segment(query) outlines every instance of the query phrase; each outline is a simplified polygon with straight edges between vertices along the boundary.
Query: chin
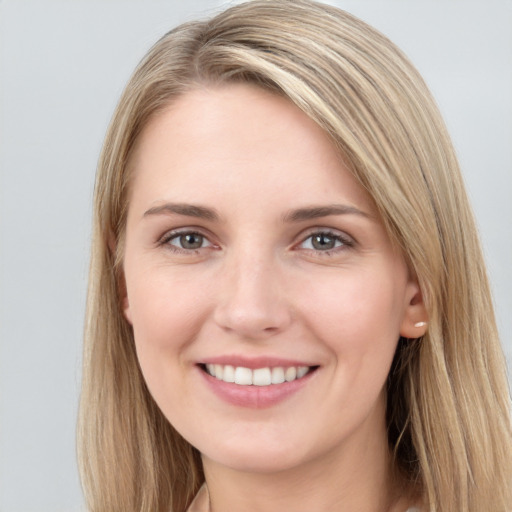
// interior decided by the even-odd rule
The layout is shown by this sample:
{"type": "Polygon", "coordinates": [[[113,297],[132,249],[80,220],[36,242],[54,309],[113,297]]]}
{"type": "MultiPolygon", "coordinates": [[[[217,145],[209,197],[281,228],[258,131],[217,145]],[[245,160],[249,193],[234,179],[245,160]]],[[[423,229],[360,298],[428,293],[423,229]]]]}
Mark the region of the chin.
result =
{"type": "Polygon", "coordinates": [[[251,446],[232,446],[222,448],[218,445],[215,450],[202,452],[203,456],[211,461],[215,464],[224,466],[238,472],[268,474],[280,472],[292,469],[301,465],[307,459],[306,455],[288,444],[280,442],[278,446],[267,443],[263,445],[254,444],[251,446]]]}
{"type": "Polygon", "coordinates": [[[263,456],[260,454],[237,454],[232,456],[227,456],[216,459],[209,459],[216,463],[215,464],[224,466],[234,471],[242,473],[271,474],[282,472],[292,469],[300,464],[299,461],[291,460],[280,460],[275,456],[263,456]]]}

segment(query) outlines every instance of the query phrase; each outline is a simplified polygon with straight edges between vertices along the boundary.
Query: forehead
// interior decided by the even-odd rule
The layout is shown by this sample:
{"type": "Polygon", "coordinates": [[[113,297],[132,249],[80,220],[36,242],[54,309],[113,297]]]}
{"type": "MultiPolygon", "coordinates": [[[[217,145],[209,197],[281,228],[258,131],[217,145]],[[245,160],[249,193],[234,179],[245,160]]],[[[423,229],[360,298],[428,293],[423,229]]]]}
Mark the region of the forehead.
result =
{"type": "Polygon", "coordinates": [[[151,119],[141,134],[132,158],[132,200],[136,201],[143,195],[146,202],[166,199],[178,195],[180,200],[202,200],[204,196],[215,192],[219,199],[228,196],[250,201],[258,191],[268,200],[278,197],[284,201],[294,199],[299,202],[337,201],[341,192],[350,202],[363,203],[368,207],[371,200],[348,171],[338,151],[326,133],[311,119],[287,99],[252,85],[244,84],[231,84],[217,87],[203,87],[187,92],[151,119]]]}

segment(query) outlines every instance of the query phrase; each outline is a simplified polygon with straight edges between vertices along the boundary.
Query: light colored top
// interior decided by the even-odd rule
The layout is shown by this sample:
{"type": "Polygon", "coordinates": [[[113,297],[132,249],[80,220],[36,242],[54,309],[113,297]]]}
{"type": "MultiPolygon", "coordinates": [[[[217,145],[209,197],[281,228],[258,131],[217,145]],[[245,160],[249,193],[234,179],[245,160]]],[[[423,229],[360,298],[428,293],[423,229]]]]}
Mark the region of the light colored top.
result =
{"type": "Polygon", "coordinates": [[[209,512],[209,497],[208,490],[205,484],[203,484],[198,493],[195,497],[193,501],[187,510],[187,512],[209,512]]]}
{"type": "MultiPolygon", "coordinates": [[[[187,512],[210,512],[209,503],[209,497],[208,490],[205,484],[200,488],[198,493],[189,507],[187,512]]],[[[416,507],[411,507],[405,512],[420,512],[420,509],[416,507]]]]}

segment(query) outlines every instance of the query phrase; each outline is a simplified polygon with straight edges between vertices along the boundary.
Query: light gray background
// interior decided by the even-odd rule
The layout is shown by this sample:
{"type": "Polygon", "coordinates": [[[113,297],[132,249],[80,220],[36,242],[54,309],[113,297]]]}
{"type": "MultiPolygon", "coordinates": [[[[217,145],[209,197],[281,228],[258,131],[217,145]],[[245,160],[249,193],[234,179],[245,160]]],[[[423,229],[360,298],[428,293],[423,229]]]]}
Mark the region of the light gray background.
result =
{"type": "MultiPolygon", "coordinates": [[[[87,268],[93,176],[102,138],[119,94],[134,66],[156,39],[179,22],[213,13],[224,2],[209,0],[183,1],[0,0],[0,495],[0,512],[50,512],[82,510],[82,501],[75,463],[75,423],[80,376],[81,338],[87,268]]],[[[331,2],[350,11],[379,28],[403,48],[427,79],[442,109],[459,155],[481,231],[494,291],[500,328],[509,360],[512,355],[512,4],[509,0],[352,0],[331,2]]]]}

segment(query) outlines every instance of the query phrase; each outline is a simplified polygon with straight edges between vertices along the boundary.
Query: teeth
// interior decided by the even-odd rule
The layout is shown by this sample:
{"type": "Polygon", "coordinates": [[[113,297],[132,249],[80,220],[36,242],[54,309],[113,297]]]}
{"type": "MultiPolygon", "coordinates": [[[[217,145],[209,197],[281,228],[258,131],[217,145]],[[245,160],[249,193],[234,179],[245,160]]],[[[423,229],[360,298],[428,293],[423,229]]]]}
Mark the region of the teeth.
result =
{"type": "Polygon", "coordinates": [[[234,367],[230,365],[226,365],[224,368],[223,379],[226,382],[231,383],[235,382],[235,369],[234,367]]]}
{"type": "Polygon", "coordinates": [[[308,372],[309,368],[304,366],[300,366],[302,367],[298,367],[297,372],[297,378],[299,379],[305,376],[308,372]]]}
{"type": "Polygon", "coordinates": [[[295,380],[297,375],[297,369],[294,367],[290,367],[286,369],[285,374],[285,380],[288,382],[295,380]]]}
{"type": "Polygon", "coordinates": [[[276,367],[272,369],[272,373],[271,380],[272,384],[279,384],[284,382],[285,380],[285,373],[284,368],[280,367],[276,367]]]}
{"type": "Polygon", "coordinates": [[[252,380],[254,385],[261,386],[267,386],[271,384],[271,372],[270,368],[262,368],[260,369],[256,369],[252,372],[253,374],[252,380]]]}
{"type": "MultiPolygon", "coordinates": [[[[241,385],[251,385],[253,382],[253,378],[252,372],[250,369],[242,367],[237,367],[235,370],[235,383],[241,385]]],[[[216,378],[218,378],[217,376],[216,374],[216,378]]]]}
{"type": "Polygon", "coordinates": [[[223,376],[224,370],[222,365],[217,364],[215,366],[214,364],[215,371],[215,377],[221,380],[223,379],[223,376]]]}
{"type": "Polygon", "coordinates": [[[309,372],[311,368],[307,366],[289,367],[275,367],[271,368],[267,367],[252,370],[244,367],[236,367],[229,365],[211,364],[207,364],[206,369],[209,374],[219,380],[230,383],[234,383],[241,385],[268,386],[272,384],[280,384],[286,382],[290,382],[303,377],[309,372]]]}

